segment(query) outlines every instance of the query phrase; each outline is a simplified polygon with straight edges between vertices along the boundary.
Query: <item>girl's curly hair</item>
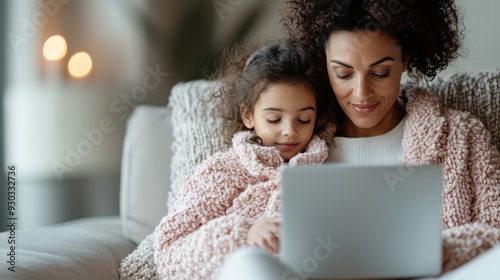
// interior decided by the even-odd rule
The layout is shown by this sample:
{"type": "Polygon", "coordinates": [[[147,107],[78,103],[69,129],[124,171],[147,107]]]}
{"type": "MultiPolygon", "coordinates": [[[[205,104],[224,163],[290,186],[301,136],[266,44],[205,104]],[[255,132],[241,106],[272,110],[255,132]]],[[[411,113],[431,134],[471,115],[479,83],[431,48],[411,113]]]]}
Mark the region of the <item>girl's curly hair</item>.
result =
{"type": "Polygon", "coordinates": [[[324,61],[326,43],[329,37],[335,31],[380,30],[393,38],[401,45],[403,57],[407,59],[408,74],[412,77],[426,77],[433,79],[438,72],[446,68],[452,60],[458,57],[464,31],[463,25],[454,0],[317,0],[313,1],[303,0],[284,0],[285,4],[282,13],[282,21],[289,36],[300,43],[309,52],[316,53],[319,60],[324,61]]]}
{"type": "Polygon", "coordinates": [[[290,40],[282,40],[260,46],[256,44],[247,43],[242,45],[235,44],[228,47],[223,55],[222,67],[219,67],[214,77],[219,82],[213,94],[213,98],[221,98],[224,105],[220,113],[223,121],[222,125],[225,142],[230,143],[235,133],[249,129],[244,124],[240,111],[241,105],[253,110],[253,109],[261,93],[272,83],[284,83],[301,84],[311,89],[315,94],[317,106],[316,121],[314,133],[319,134],[330,146],[333,142],[331,129],[333,96],[327,90],[321,90],[322,87],[331,87],[324,78],[325,74],[323,68],[313,64],[313,59],[296,43],[290,40]]]}

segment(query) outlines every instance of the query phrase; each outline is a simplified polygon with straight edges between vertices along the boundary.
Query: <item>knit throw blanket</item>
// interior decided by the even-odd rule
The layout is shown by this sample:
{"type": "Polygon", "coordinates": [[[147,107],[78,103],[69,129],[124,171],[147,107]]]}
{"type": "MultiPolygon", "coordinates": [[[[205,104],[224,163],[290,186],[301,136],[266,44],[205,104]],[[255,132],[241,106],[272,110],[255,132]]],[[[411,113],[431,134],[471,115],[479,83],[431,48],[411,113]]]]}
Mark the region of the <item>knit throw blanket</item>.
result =
{"type": "MultiPolygon", "coordinates": [[[[168,106],[172,107],[172,121],[174,125],[174,137],[172,145],[173,153],[171,167],[171,192],[169,196],[167,205],[171,206],[175,200],[175,196],[185,182],[193,173],[196,166],[213,153],[225,150],[229,147],[223,142],[220,132],[220,121],[216,119],[217,108],[222,105],[218,101],[207,102],[214,88],[215,82],[202,80],[178,84],[172,88],[168,106]]],[[[424,87],[441,99],[443,106],[469,112],[479,118],[491,132],[492,142],[500,151],[500,69],[492,69],[465,73],[458,73],[426,83],[420,83],[416,86],[424,87]]],[[[123,259],[119,269],[120,279],[158,279],[153,258],[153,244],[154,234],[149,234],[130,255],[123,259]]]]}

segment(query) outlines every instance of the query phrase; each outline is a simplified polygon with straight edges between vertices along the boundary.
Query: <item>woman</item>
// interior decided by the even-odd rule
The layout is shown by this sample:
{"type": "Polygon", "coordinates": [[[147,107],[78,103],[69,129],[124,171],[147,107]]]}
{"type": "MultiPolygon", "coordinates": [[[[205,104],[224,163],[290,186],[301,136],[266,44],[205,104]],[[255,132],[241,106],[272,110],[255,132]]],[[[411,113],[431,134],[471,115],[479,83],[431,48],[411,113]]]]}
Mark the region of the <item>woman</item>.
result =
{"type": "MultiPolygon", "coordinates": [[[[402,74],[407,71],[410,77],[432,78],[458,56],[461,40],[461,25],[454,1],[432,0],[420,1],[400,0],[368,0],[322,1],[288,0],[285,25],[289,35],[310,52],[316,53],[320,64],[325,68],[332,92],[342,109],[334,139],[335,145],[331,148],[328,161],[352,165],[403,165],[441,164],[444,170],[443,183],[443,271],[451,270],[467,262],[483,252],[500,243],[500,154],[491,143],[489,133],[481,122],[467,113],[441,108],[438,100],[422,89],[400,86],[402,74]]],[[[283,271],[283,266],[261,251],[248,250],[231,257],[221,273],[221,280],[232,267],[245,262],[250,266],[266,259],[267,275],[283,271]]]]}

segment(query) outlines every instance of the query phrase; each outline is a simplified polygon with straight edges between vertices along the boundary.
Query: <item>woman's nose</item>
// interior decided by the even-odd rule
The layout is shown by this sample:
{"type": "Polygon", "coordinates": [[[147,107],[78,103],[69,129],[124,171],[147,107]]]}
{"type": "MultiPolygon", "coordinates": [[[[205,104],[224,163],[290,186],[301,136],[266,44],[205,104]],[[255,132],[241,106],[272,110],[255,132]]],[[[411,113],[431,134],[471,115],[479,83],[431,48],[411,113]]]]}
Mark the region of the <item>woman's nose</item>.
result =
{"type": "Polygon", "coordinates": [[[371,95],[370,85],[368,79],[364,77],[360,77],[357,82],[353,91],[353,95],[356,97],[357,97],[362,101],[364,100],[371,95]]]}

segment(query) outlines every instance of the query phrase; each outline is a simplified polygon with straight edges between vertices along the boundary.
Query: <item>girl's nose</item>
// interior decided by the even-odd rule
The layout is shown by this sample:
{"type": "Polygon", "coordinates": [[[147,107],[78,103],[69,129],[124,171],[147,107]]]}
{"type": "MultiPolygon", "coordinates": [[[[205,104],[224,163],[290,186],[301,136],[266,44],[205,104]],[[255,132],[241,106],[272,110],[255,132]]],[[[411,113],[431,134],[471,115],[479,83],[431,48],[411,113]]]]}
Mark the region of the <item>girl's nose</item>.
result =
{"type": "Polygon", "coordinates": [[[292,137],[290,136],[295,136],[297,135],[297,131],[296,127],[292,124],[290,123],[286,123],[283,128],[282,131],[282,135],[292,137]]]}

